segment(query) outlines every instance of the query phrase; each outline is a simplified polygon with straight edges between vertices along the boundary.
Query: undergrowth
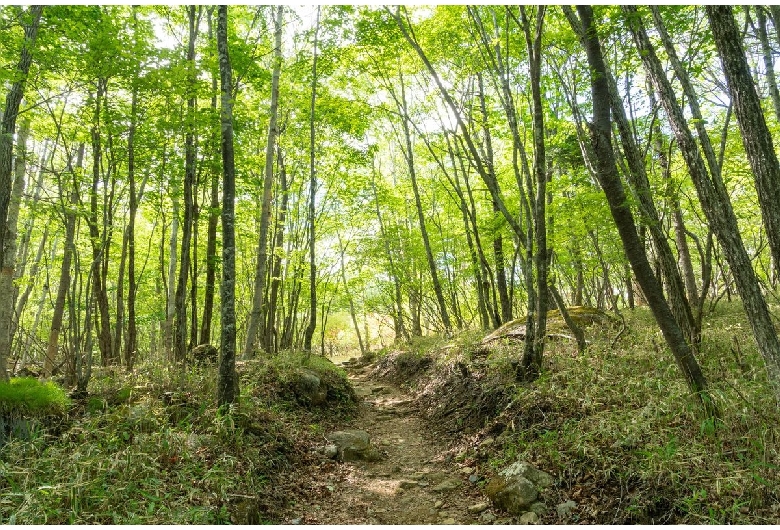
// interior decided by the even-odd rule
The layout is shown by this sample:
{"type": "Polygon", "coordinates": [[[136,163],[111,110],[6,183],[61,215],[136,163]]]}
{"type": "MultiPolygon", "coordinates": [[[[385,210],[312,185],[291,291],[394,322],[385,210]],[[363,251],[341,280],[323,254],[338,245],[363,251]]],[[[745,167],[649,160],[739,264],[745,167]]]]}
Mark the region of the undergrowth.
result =
{"type": "Polygon", "coordinates": [[[514,401],[498,420],[509,427],[502,439],[503,451],[492,456],[491,464],[496,469],[516,459],[529,460],[558,477],[557,502],[573,498],[580,506],[571,522],[624,523],[776,523],[780,514],[780,455],[777,448],[780,416],[760,358],[740,307],[724,304],[706,319],[699,358],[723,417],[721,426],[703,418],[696,399],[691,395],[648,310],[641,308],[625,315],[629,332],[612,348],[612,335],[591,335],[592,342],[584,355],[578,355],[573,344],[549,342],[544,373],[534,384],[519,386],[514,401]]]}
{"type": "Polygon", "coordinates": [[[119,371],[99,371],[89,387],[90,398],[75,401],[69,411],[73,424],[60,435],[44,435],[27,440],[11,439],[0,451],[0,524],[166,524],[273,523],[279,510],[285,506],[287,488],[295,488],[294,466],[309,457],[305,446],[317,431],[349,414],[355,406],[348,393],[315,411],[293,406],[294,397],[284,394],[284,380],[302,365],[326,379],[346,385],[345,375],[326,361],[291,353],[244,363],[240,366],[241,396],[229,415],[219,415],[216,405],[216,368],[163,369],[145,365],[130,376],[119,371]]]}

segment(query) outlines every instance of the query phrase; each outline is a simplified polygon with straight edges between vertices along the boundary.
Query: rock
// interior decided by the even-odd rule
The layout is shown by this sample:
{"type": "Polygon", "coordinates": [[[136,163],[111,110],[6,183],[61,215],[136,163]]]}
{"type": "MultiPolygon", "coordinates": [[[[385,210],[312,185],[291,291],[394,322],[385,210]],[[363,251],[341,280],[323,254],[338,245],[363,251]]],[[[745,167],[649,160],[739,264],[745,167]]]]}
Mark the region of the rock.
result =
{"type": "Polygon", "coordinates": [[[293,525],[298,525],[302,524],[302,518],[295,518],[291,520],[290,519],[290,524],[293,525]]]}
{"type": "Polygon", "coordinates": [[[459,523],[453,518],[448,518],[441,521],[441,524],[446,525],[456,525],[459,523]]]}
{"type": "Polygon", "coordinates": [[[526,462],[522,461],[518,461],[500,471],[499,474],[509,480],[516,476],[525,478],[530,481],[540,490],[546,489],[554,483],[553,477],[547,473],[538,469],[526,462]]]}
{"type": "Polygon", "coordinates": [[[328,458],[332,459],[336,457],[338,450],[335,444],[328,444],[320,448],[321,453],[328,458]]]}
{"type": "Polygon", "coordinates": [[[473,474],[468,477],[469,482],[473,485],[477,483],[478,482],[480,478],[478,475],[474,474],[473,474]]]}
{"type": "Polygon", "coordinates": [[[326,436],[327,440],[336,447],[336,459],[343,462],[358,461],[363,461],[374,462],[380,460],[381,456],[376,448],[371,445],[369,435],[365,431],[355,430],[347,430],[345,431],[335,431],[326,436]]]}
{"type": "Polygon", "coordinates": [[[475,504],[468,507],[467,510],[470,513],[474,514],[478,514],[485,511],[489,506],[488,503],[482,502],[475,504]]]}
{"type": "Polygon", "coordinates": [[[480,442],[479,447],[482,448],[488,448],[495,444],[495,439],[491,437],[486,438],[480,442]]]}
{"type": "Polygon", "coordinates": [[[437,492],[445,492],[452,491],[458,488],[461,484],[459,480],[453,479],[449,479],[441,482],[432,488],[432,491],[437,492]]]}
{"type": "Polygon", "coordinates": [[[529,509],[533,512],[540,516],[544,515],[548,510],[547,505],[542,502],[536,502],[532,504],[531,505],[529,509]]]}
{"type": "Polygon", "coordinates": [[[444,504],[442,500],[437,500],[434,504],[434,508],[437,509],[441,508],[443,505],[444,504]]]}
{"type": "Polygon", "coordinates": [[[557,515],[561,518],[566,518],[570,515],[572,510],[577,507],[577,503],[572,500],[568,500],[565,502],[561,503],[556,506],[557,515]]]}
{"type": "Polygon", "coordinates": [[[210,344],[202,344],[195,347],[190,351],[189,358],[190,359],[197,364],[208,364],[212,365],[217,363],[219,356],[217,348],[210,344]]]}
{"type": "Polygon", "coordinates": [[[539,521],[539,517],[535,512],[529,511],[530,512],[523,513],[518,520],[518,524],[524,525],[533,524],[537,524],[539,521]]]}
{"type": "Polygon", "coordinates": [[[315,373],[304,370],[297,373],[295,377],[291,383],[293,391],[298,399],[298,400],[311,405],[323,405],[327,400],[328,387],[320,379],[315,373]]]}
{"type": "Polygon", "coordinates": [[[488,524],[493,522],[496,520],[496,516],[491,512],[488,511],[484,512],[480,515],[479,520],[483,523],[488,524]]]}
{"type": "Polygon", "coordinates": [[[385,387],[383,386],[375,386],[371,388],[371,393],[374,394],[382,393],[385,389],[385,387]]]}
{"type": "Polygon", "coordinates": [[[400,489],[410,489],[419,486],[418,482],[414,480],[402,479],[401,478],[398,485],[400,489]]]}
{"type": "Polygon", "coordinates": [[[471,467],[465,467],[461,469],[461,472],[466,475],[471,475],[474,473],[475,469],[471,467]]]}
{"type": "Polygon", "coordinates": [[[526,511],[530,506],[538,497],[538,491],[535,485],[529,480],[521,476],[515,476],[509,479],[499,476],[491,480],[486,487],[485,492],[494,505],[514,515],[519,515],[526,511]]]}

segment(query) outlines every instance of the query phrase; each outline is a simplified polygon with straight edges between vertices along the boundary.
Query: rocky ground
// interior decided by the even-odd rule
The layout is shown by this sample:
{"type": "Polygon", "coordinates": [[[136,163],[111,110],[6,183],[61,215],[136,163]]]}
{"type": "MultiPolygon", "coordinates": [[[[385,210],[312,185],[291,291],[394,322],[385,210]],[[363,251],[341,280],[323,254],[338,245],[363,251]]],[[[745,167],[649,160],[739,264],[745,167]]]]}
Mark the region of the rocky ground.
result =
{"type": "MultiPolygon", "coordinates": [[[[290,524],[509,524],[537,521],[536,514],[532,512],[513,517],[495,508],[483,493],[486,480],[480,470],[455,462],[450,455],[448,441],[435,434],[416,411],[411,396],[397,386],[372,380],[367,368],[352,370],[350,378],[361,401],[359,414],[353,422],[343,427],[346,432],[365,431],[370,437],[373,454],[367,458],[375,461],[338,461],[331,458],[337,450],[325,436],[323,440],[321,460],[311,477],[308,498],[299,499],[288,512],[284,522],[290,524]]],[[[345,453],[344,460],[353,458],[345,453]]]]}

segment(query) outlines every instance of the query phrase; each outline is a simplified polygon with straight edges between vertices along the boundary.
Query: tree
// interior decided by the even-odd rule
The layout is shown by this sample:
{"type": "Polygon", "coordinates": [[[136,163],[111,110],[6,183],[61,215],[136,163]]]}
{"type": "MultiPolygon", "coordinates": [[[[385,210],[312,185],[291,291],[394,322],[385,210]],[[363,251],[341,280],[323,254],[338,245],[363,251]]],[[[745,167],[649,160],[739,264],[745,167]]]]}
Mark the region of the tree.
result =
{"type": "Polygon", "coordinates": [[[588,6],[577,6],[585,37],[584,42],[590,74],[593,110],[593,122],[589,125],[590,141],[595,158],[594,162],[598,179],[606,197],[626,254],[650,308],[691,390],[700,399],[708,418],[717,414],[717,410],[707,390],[707,383],[693,354],[673,316],[663,295],[661,287],[652,271],[642,244],[638,236],[634,219],[626,200],[625,193],[617,171],[615,157],[611,142],[610,95],[606,69],[592,9],[588,6]]]}
{"type": "Polygon", "coordinates": [[[221,95],[221,146],[223,170],[222,220],[222,279],[220,288],[221,300],[221,317],[222,331],[220,341],[220,360],[219,364],[217,398],[218,406],[223,407],[234,402],[238,396],[238,378],[235,367],[236,353],[235,282],[235,209],[234,205],[235,191],[235,170],[233,134],[232,95],[233,79],[228,44],[228,7],[221,4],[218,8],[217,41],[219,60],[221,95]]]}

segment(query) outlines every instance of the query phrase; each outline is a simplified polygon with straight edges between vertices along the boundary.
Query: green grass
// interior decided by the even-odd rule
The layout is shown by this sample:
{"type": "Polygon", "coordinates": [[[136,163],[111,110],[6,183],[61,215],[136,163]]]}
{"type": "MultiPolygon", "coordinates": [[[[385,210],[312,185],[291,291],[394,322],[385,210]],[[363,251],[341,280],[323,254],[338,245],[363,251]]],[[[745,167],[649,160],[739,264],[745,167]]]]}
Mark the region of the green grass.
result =
{"type": "Polygon", "coordinates": [[[520,387],[508,414],[517,428],[505,436],[504,451],[492,457],[495,468],[519,458],[536,462],[543,469],[558,477],[558,496],[588,505],[593,494],[609,513],[589,514],[588,522],[613,523],[776,523],[780,514],[780,456],[776,442],[780,436],[780,414],[740,305],[722,303],[714,314],[705,319],[702,348],[698,357],[723,417],[720,428],[703,419],[696,398],[690,394],[648,310],[642,309],[625,313],[629,332],[612,348],[615,331],[594,337],[586,353],[580,356],[570,343],[548,343],[543,376],[533,384],[520,387]]]}
{"type": "Polygon", "coordinates": [[[334,404],[332,409],[309,411],[296,406],[283,389],[290,374],[302,367],[347,383],[345,374],[326,360],[293,353],[248,362],[239,367],[242,394],[230,415],[219,415],[216,405],[216,368],[166,369],[152,363],[140,366],[134,374],[98,368],[89,389],[91,397],[73,403],[69,413],[73,420],[69,428],[56,436],[40,436],[28,440],[12,439],[0,449],[0,524],[181,524],[272,523],[289,498],[285,488],[295,487],[293,479],[287,478],[303,454],[297,444],[309,445],[348,408],[346,404],[334,404]]]}

